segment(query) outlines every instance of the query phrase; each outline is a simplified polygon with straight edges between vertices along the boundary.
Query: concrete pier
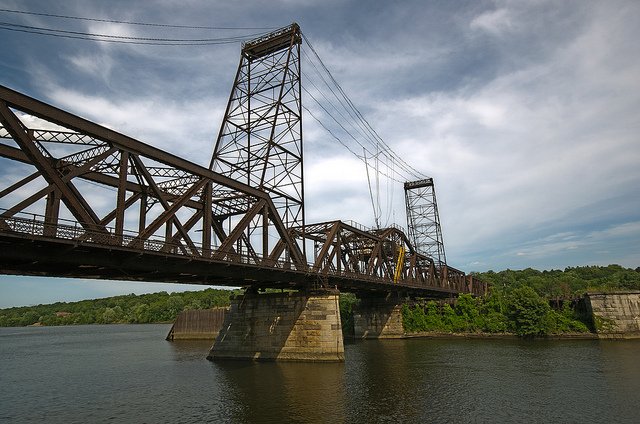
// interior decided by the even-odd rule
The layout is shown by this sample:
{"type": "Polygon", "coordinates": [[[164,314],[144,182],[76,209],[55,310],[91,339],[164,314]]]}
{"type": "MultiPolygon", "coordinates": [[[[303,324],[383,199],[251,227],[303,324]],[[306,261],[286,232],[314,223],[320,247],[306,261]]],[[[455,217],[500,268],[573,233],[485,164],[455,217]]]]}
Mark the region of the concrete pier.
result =
{"type": "Polygon", "coordinates": [[[374,296],[370,297],[362,297],[358,306],[354,308],[353,314],[354,324],[354,337],[368,339],[395,338],[401,338],[405,336],[401,312],[402,302],[392,296],[374,296]]]}
{"type": "Polygon", "coordinates": [[[207,358],[211,360],[227,359],[326,362],[344,362],[344,349],[339,308],[339,295],[337,291],[321,291],[312,293],[294,292],[259,294],[248,292],[233,299],[225,320],[207,358]]]}

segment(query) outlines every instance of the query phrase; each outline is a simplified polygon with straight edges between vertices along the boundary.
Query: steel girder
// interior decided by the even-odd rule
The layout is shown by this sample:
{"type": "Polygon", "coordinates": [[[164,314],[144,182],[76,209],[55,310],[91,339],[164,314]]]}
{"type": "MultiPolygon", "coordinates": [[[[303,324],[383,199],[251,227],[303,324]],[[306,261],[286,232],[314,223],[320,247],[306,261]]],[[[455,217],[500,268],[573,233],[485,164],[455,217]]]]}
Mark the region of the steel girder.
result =
{"type": "Polygon", "coordinates": [[[0,232],[19,233],[28,238],[48,237],[132,249],[173,253],[197,259],[213,258],[220,261],[249,263],[305,271],[308,266],[299,246],[289,235],[274,204],[267,193],[195,164],[7,88],[0,86],[0,156],[3,163],[2,187],[0,193],[0,232]],[[34,121],[24,116],[37,117],[54,130],[30,128],[24,123],[34,121]],[[260,238],[250,238],[246,230],[252,225],[260,225],[265,236],[260,238]],[[269,233],[281,239],[276,253],[273,246],[269,246],[269,233]]]}
{"type": "Polygon", "coordinates": [[[396,227],[372,230],[339,221],[332,221],[307,225],[303,228],[295,228],[290,230],[292,237],[301,240],[310,240],[314,245],[314,260],[310,270],[317,275],[320,284],[330,284],[337,276],[387,282],[389,289],[423,288],[450,294],[462,292],[477,294],[483,293],[486,289],[480,282],[458,270],[445,265],[439,269],[431,258],[416,251],[403,231],[396,227]]]}
{"type": "MultiPolygon", "coordinates": [[[[238,181],[267,192],[270,196],[286,228],[304,225],[303,156],[300,52],[301,34],[298,24],[293,24],[265,36],[244,44],[241,53],[241,58],[232,90],[210,164],[210,169],[238,181]]],[[[248,234],[252,234],[255,227],[251,227],[248,234]]]]}

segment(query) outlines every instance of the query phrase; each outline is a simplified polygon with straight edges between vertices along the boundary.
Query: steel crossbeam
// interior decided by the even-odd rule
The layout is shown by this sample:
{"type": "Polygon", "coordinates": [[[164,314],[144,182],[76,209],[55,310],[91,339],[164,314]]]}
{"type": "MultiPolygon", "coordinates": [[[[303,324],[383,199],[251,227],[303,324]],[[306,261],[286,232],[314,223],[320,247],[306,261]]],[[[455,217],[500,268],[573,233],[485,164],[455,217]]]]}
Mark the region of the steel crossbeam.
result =
{"type": "Polygon", "coordinates": [[[336,276],[352,276],[370,281],[383,281],[387,284],[393,283],[396,290],[411,289],[439,290],[445,293],[455,293],[466,292],[481,295],[486,289],[482,283],[456,269],[445,265],[438,267],[431,258],[416,251],[402,230],[395,227],[373,230],[367,230],[362,227],[340,221],[329,221],[291,229],[292,236],[298,239],[311,241],[314,246],[314,259],[310,270],[330,287],[336,276]]]}
{"type": "MultiPolygon", "coordinates": [[[[254,263],[261,260],[255,252],[266,252],[272,262],[286,261],[289,268],[304,271],[308,265],[296,241],[290,238],[268,194],[197,165],[4,87],[0,87],[0,121],[2,125],[0,155],[7,166],[22,170],[25,174],[0,191],[0,228],[20,234],[12,225],[12,217],[27,213],[43,216],[43,228],[56,229],[62,216],[71,218],[85,230],[74,240],[79,243],[98,242],[112,247],[143,248],[148,239],[162,237],[165,251],[179,250],[186,255],[196,258],[212,256],[214,245],[224,246],[230,254],[226,256],[228,261],[238,260],[242,252],[250,252],[254,263]],[[272,254],[267,236],[256,240],[249,237],[235,235],[243,232],[247,220],[260,223],[266,232],[283,240],[284,248],[278,247],[279,255],[272,254]],[[34,116],[65,128],[56,132],[27,128],[17,115],[34,116]],[[136,237],[125,237],[125,229],[137,229],[136,237]],[[96,199],[100,187],[110,199],[96,199]],[[48,149],[49,142],[66,148],[48,149]],[[232,243],[224,229],[224,225],[230,228],[232,243]],[[26,189],[35,185],[39,187],[30,192],[26,189]],[[253,213],[257,204],[262,213],[253,213]],[[236,224],[243,226],[241,230],[235,229],[236,224]],[[106,227],[114,222],[115,228],[106,227]]],[[[32,236],[57,236],[57,231],[49,230],[32,236]]]]}

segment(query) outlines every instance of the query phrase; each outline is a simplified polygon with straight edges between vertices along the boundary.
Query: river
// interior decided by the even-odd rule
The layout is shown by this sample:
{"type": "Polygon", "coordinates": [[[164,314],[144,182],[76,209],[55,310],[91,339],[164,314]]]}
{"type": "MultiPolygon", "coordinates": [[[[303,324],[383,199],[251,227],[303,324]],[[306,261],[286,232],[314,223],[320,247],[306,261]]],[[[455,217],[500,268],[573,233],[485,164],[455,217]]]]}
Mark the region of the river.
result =
{"type": "Polygon", "coordinates": [[[551,341],[440,339],[423,339],[347,342],[345,348],[346,362],[342,364],[213,362],[205,360],[209,342],[168,342],[164,340],[170,325],[104,325],[97,326],[0,328],[0,422],[46,422],[50,423],[125,422],[322,423],[523,422],[637,423],[640,419],[640,341],[555,340],[551,341]]]}

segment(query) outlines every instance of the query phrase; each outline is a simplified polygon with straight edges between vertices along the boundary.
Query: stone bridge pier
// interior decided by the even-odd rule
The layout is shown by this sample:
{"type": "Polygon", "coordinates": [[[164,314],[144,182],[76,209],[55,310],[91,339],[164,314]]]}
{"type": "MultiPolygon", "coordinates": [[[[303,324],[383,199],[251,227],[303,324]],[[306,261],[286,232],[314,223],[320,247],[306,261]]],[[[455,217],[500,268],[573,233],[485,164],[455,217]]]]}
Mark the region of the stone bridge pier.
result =
{"type": "Polygon", "coordinates": [[[335,289],[309,292],[289,292],[260,294],[249,291],[232,299],[230,308],[223,325],[206,359],[269,360],[321,362],[344,362],[344,349],[339,304],[339,292],[335,289]]]}
{"type": "MultiPolygon", "coordinates": [[[[339,304],[339,292],[335,290],[327,290],[269,293],[262,294],[249,290],[243,294],[232,298],[230,309],[225,316],[225,320],[206,359],[213,360],[233,359],[238,360],[267,360],[321,362],[344,362],[344,346],[339,304]]],[[[360,302],[353,312],[355,338],[365,339],[396,338],[404,337],[401,311],[403,300],[396,294],[375,293],[358,295],[360,302]]]]}
{"type": "Polygon", "coordinates": [[[361,339],[400,338],[404,336],[404,332],[401,309],[403,304],[403,300],[399,298],[397,294],[391,293],[376,293],[372,294],[359,295],[360,302],[358,306],[354,308],[353,314],[354,326],[354,338],[361,339]]]}

